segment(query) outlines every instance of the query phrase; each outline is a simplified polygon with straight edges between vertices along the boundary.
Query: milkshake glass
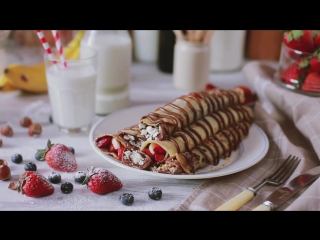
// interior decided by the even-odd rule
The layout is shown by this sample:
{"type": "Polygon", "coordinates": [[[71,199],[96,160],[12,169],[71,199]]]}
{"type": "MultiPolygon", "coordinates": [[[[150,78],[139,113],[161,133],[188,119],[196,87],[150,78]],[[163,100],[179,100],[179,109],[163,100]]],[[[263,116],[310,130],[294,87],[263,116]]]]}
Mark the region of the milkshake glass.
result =
{"type": "MultiPolygon", "coordinates": [[[[97,51],[91,48],[81,48],[79,56],[74,59],[77,54],[70,54],[72,59],[68,58],[69,54],[65,56],[66,67],[64,67],[58,53],[55,49],[52,50],[56,58],[52,60],[45,53],[44,57],[46,70],[46,75],[48,87],[48,92],[50,100],[53,121],[61,132],[72,134],[73,133],[84,133],[89,131],[93,121],[95,113],[95,94],[97,78],[97,51]],[[57,60],[56,64],[52,63],[57,60]]],[[[77,53],[79,49],[73,49],[65,47],[63,52],[72,52],[77,53]]]]}

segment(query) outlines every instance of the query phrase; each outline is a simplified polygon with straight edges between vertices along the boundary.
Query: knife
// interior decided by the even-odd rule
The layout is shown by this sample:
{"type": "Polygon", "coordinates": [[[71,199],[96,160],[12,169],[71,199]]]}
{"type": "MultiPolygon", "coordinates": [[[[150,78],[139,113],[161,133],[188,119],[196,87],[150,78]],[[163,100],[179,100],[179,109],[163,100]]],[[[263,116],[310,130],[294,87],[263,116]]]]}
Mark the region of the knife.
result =
{"type": "Polygon", "coordinates": [[[304,187],[310,183],[316,180],[320,175],[320,166],[313,168],[302,174],[296,177],[287,183],[283,186],[279,188],[268,196],[266,200],[260,205],[251,211],[274,211],[278,209],[281,205],[293,196],[298,192],[304,187]]]}

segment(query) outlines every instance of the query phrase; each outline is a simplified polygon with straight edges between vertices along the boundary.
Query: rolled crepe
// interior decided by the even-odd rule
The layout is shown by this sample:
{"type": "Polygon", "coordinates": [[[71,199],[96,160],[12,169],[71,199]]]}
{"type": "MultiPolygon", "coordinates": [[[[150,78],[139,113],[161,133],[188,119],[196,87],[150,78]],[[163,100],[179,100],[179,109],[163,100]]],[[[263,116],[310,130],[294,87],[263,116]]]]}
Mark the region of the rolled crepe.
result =
{"type": "Polygon", "coordinates": [[[247,121],[243,121],[238,124],[221,131],[216,134],[203,142],[203,144],[197,146],[190,151],[176,154],[169,158],[164,163],[159,166],[151,166],[150,171],[161,173],[170,174],[194,174],[198,170],[207,166],[212,165],[211,171],[213,171],[228,165],[233,162],[230,161],[223,165],[224,166],[219,165],[221,159],[225,159],[229,158],[232,152],[238,148],[240,143],[248,136],[250,127],[252,123],[247,121]]]}
{"type": "Polygon", "coordinates": [[[137,124],[132,126],[128,127],[114,134],[110,134],[110,133],[102,135],[96,138],[94,142],[96,147],[102,152],[111,156],[118,160],[121,160],[118,155],[118,152],[113,150],[116,149],[116,150],[121,147],[119,146],[124,146],[124,151],[129,150],[139,150],[140,146],[141,146],[142,142],[146,140],[145,136],[140,135],[140,131],[137,124]],[[111,136],[111,141],[107,144],[100,143],[111,136]],[[111,148],[113,151],[110,150],[110,144],[112,144],[114,148],[111,148]]]}
{"type": "MultiPolygon", "coordinates": [[[[140,148],[141,151],[144,151],[144,149],[149,148],[149,144],[153,143],[162,147],[166,151],[168,158],[178,153],[188,152],[197,146],[202,144],[204,141],[217,133],[222,130],[230,127],[237,124],[242,121],[253,122],[253,111],[251,107],[247,106],[236,106],[234,107],[229,107],[224,109],[208,115],[203,119],[198,121],[193,124],[188,128],[181,129],[181,131],[175,132],[172,137],[167,140],[160,141],[152,140],[148,140],[143,142],[140,148]]],[[[164,159],[158,162],[158,164],[166,160],[164,159]]]]}
{"type": "Polygon", "coordinates": [[[173,101],[166,104],[162,107],[157,108],[154,112],[151,112],[141,118],[139,126],[141,130],[142,135],[146,135],[149,140],[167,140],[173,133],[189,126],[198,120],[208,115],[217,111],[228,107],[240,105],[245,102],[245,94],[243,88],[236,88],[233,90],[227,90],[215,88],[214,89],[197,92],[192,92],[188,94],[177,98],[173,101]]]}

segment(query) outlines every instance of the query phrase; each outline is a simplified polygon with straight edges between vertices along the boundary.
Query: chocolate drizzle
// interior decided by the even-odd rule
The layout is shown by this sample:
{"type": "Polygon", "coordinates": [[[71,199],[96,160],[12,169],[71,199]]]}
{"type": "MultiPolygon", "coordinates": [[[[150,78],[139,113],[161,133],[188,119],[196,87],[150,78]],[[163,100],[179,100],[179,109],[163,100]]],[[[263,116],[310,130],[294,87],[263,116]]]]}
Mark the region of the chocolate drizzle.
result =
{"type": "Polygon", "coordinates": [[[206,115],[210,115],[218,111],[231,106],[235,106],[242,103],[238,92],[231,90],[216,89],[214,90],[196,92],[192,92],[187,95],[182,96],[177,98],[172,102],[166,104],[162,107],[157,108],[155,112],[151,112],[140,119],[142,123],[144,119],[148,119],[152,125],[157,125],[161,126],[161,132],[158,137],[159,140],[167,140],[174,132],[179,131],[184,128],[188,128],[191,124],[196,123],[200,119],[204,119],[206,115]],[[178,102],[183,102],[185,107],[185,108],[178,106],[178,102]],[[181,113],[173,112],[169,107],[176,109],[181,113]],[[191,103],[192,101],[196,103],[198,107],[196,107],[191,103]],[[205,110],[203,107],[207,106],[205,110]],[[200,112],[197,111],[198,108],[200,112]]]}
{"type": "MultiPolygon", "coordinates": [[[[205,132],[205,136],[201,136],[199,132],[195,129],[191,127],[189,128],[185,128],[180,131],[175,132],[168,140],[174,143],[174,147],[175,146],[178,154],[184,151],[191,151],[190,147],[197,148],[198,146],[203,144],[206,139],[209,139],[216,134],[217,130],[215,130],[213,125],[209,122],[208,118],[210,117],[215,120],[219,127],[219,131],[223,133],[228,140],[232,143],[230,135],[232,135],[232,139],[239,139],[240,133],[237,132],[234,127],[239,123],[236,123],[243,120],[251,122],[252,118],[247,110],[242,107],[230,107],[214,113],[210,114],[200,121],[196,121],[193,125],[199,127],[205,132]],[[182,142],[184,143],[184,149],[183,151],[179,145],[178,140],[179,137],[182,138],[182,142]],[[225,129],[231,129],[227,135],[225,129]],[[191,140],[194,144],[189,144],[191,140]],[[243,114],[246,113],[247,117],[243,114]],[[208,128],[210,131],[209,133],[208,128]]],[[[222,156],[229,156],[225,148],[222,156]]],[[[229,155],[234,148],[235,150],[235,146],[233,143],[229,153],[229,155]]],[[[223,149],[224,145],[217,140],[223,149]]]]}
{"type": "Polygon", "coordinates": [[[189,151],[177,154],[170,158],[168,165],[173,166],[171,173],[167,167],[159,166],[161,167],[152,169],[152,171],[165,173],[170,174],[191,174],[195,173],[197,169],[210,165],[216,166],[220,163],[220,159],[224,159],[231,156],[232,150],[236,150],[239,146],[241,142],[248,134],[246,130],[250,128],[251,122],[244,120],[236,125],[229,128],[221,131],[215,135],[204,141],[203,144],[196,147],[189,152],[189,151]],[[164,171],[161,169],[167,169],[164,171]]]}

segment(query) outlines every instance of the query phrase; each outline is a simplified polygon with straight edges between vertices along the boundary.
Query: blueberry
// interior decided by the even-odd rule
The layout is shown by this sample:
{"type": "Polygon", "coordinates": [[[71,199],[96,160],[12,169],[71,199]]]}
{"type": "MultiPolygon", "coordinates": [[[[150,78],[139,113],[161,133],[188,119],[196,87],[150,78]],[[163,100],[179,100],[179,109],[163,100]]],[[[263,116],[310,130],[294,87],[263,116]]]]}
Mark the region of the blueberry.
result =
{"type": "Polygon", "coordinates": [[[148,192],[148,196],[152,199],[154,200],[158,200],[161,199],[162,195],[162,190],[160,188],[156,187],[152,187],[148,192]]]}
{"type": "Polygon", "coordinates": [[[75,151],[73,147],[68,147],[70,151],[74,154],[75,154],[75,151]]]}
{"type": "Polygon", "coordinates": [[[123,193],[119,198],[120,202],[124,205],[129,206],[133,204],[134,200],[134,196],[130,193],[123,193]]]}
{"type": "Polygon", "coordinates": [[[25,171],[36,171],[37,169],[37,167],[35,163],[31,162],[30,162],[26,164],[25,165],[24,167],[25,171]]]}
{"type": "Polygon", "coordinates": [[[49,174],[48,179],[50,182],[56,184],[61,182],[61,175],[59,173],[53,172],[49,174]]]}
{"type": "Polygon", "coordinates": [[[75,182],[80,183],[82,184],[86,177],[86,173],[82,171],[79,171],[74,174],[74,178],[75,182]]]}
{"type": "Polygon", "coordinates": [[[72,192],[73,190],[73,184],[69,182],[64,182],[66,183],[62,183],[61,186],[61,191],[66,194],[68,194],[72,192]]]}
{"type": "Polygon", "coordinates": [[[11,158],[12,162],[18,164],[20,164],[23,160],[22,155],[20,154],[14,154],[11,158]]]}
{"type": "Polygon", "coordinates": [[[35,154],[35,159],[39,161],[43,161],[41,159],[41,157],[37,151],[35,154]]]}

